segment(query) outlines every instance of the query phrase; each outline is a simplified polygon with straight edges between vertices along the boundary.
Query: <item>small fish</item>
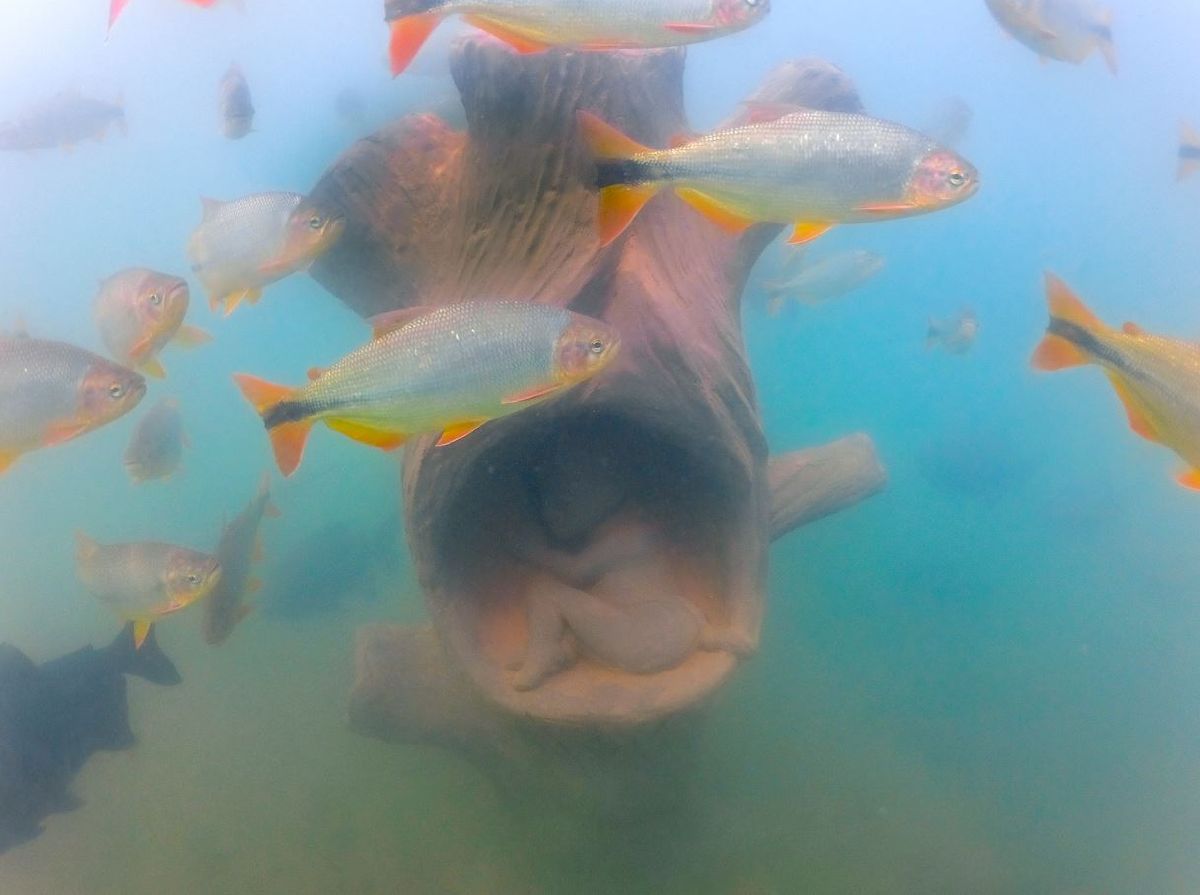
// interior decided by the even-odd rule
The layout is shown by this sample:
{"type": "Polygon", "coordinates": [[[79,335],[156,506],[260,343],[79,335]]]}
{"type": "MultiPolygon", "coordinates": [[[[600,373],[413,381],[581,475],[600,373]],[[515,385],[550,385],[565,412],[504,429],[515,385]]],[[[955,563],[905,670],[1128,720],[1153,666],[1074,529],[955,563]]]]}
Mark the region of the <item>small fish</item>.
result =
{"type": "MultiPolygon", "coordinates": [[[[116,21],[131,0],[110,0],[110,5],[108,23],[108,29],[110,33],[116,21]]],[[[216,5],[217,0],[184,0],[195,6],[206,8],[216,5]]],[[[240,6],[240,0],[235,0],[235,3],[240,6]]]]}
{"type": "Polygon", "coordinates": [[[1063,282],[1050,273],[1046,276],[1050,318],[1047,333],[1033,355],[1032,364],[1038,370],[1051,371],[1092,363],[1104,368],[1127,413],[1132,430],[1143,437],[1172,449],[1189,467],[1176,480],[1185,487],[1200,491],[1200,345],[1148,333],[1130,322],[1118,330],[1103,324],[1063,282]]]}
{"type": "Polygon", "coordinates": [[[240,139],[252,131],[255,112],[247,82],[240,68],[235,64],[230,67],[222,78],[219,87],[219,102],[222,132],[228,139],[235,140],[240,139]]]}
{"type": "Polygon", "coordinates": [[[244,395],[258,411],[268,431],[280,470],[288,477],[299,467],[308,435],[317,419],[347,437],[386,450],[396,449],[413,435],[442,432],[438,445],[448,445],[464,437],[488,421],[519,411],[597,374],[615,358],[621,340],[606,323],[551,306],[529,303],[496,301],[455,304],[442,307],[405,309],[372,319],[374,339],[324,371],[313,371],[310,384],[294,390],[245,375],[234,376],[244,395]]]}
{"type": "Polygon", "coordinates": [[[930,319],[925,342],[926,350],[938,346],[950,354],[965,354],[971,350],[979,333],[979,322],[973,310],[966,308],[954,316],[943,320],[930,319]]]}
{"type": "Polygon", "coordinates": [[[139,374],[83,349],[64,343],[19,336],[0,336],[0,475],[20,456],[35,449],[61,444],[92,431],[125,415],[141,401],[146,389],[145,380],[139,374]]]}
{"type": "Polygon", "coordinates": [[[91,593],[122,619],[133,623],[134,645],[140,648],[154,623],[183,609],[211,593],[220,581],[221,569],[216,557],[178,546],[151,542],[111,545],[101,545],[81,532],[76,535],[76,569],[80,580],[91,593]]]}
{"type": "Polygon", "coordinates": [[[151,634],[140,650],[135,650],[132,625],[127,625],[108,646],[98,649],[88,646],[39,665],[10,644],[0,644],[0,854],[43,833],[41,821],[50,814],[77,809],[81,802],[71,793],[71,783],[95,752],[131,749],[137,741],[130,726],[125,675],[134,675],[161,686],[176,686],[183,679],[151,634]]]}
{"type": "Polygon", "coordinates": [[[177,472],[181,464],[183,449],[190,444],[182,424],[178,401],[168,397],[143,416],[136,426],[124,456],[124,465],[133,481],[140,484],[151,480],[168,479],[177,472]]]}
{"type": "Polygon", "coordinates": [[[852,250],[829,256],[800,268],[798,272],[779,281],[763,284],[769,300],[768,311],[772,316],[778,315],[789,298],[806,305],[815,306],[850,293],[876,276],[886,265],[885,259],[874,253],[864,250],[852,250]]]}
{"type": "Polygon", "coordinates": [[[86,140],[103,140],[110,126],[115,124],[124,134],[127,130],[122,102],[112,103],[82,96],[76,91],[64,91],[31,108],[20,119],[0,125],[0,150],[21,151],[56,148],[70,149],[86,140]]]}
{"type": "Polygon", "coordinates": [[[468,23],[499,38],[520,53],[536,53],[555,46],[581,50],[608,50],[670,47],[711,40],[746,28],[762,19],[769,12],[769,0],[385,0],[385,19],[391,23],[390,60],[394,76],[404,71],[441,19],[461,14],[468,23]]]}
{"type": "Polygon", "coordinates": [[[116,361],[156,378],[163,378],[166,372],[157,356],[159,351],[172,341],[183,347],[196,347],[211,340],[211,336],[202,330],[183,323],[189,306],[189,290],[185,281],[177,277],[142,268],[124,269],[101,281],[94,309],[94,317],[106,347],[116,361]]]}
{"type": "Polygon", "coordinates": [[[1015,39],[1039,55],[1044,60],[1053,59],[1079,65],[1098,49],[1112,75],[1118,74],[1118,60],[1112,33],[1112,11],[1091,0],[986,0],[989,10],[998,23],[1015,39]]]}
{"type": "Polygon", "coordinates": [[[887,220],[932,212],[960,203],[978,191],[979,179],[976,170],[957,154],[909,128],[857,114],[806,110],[714,132],[667,150],[648,150],[589,112],[577,113],[583,134],[597,160],[597,185],[600,189],[598,229],[602,246],[610,243],[621,234],[649,199],[666,186],[730,233],[739,233],[759,221],[795,225],[790,242],[798,245],[816,239],[837,224],[887,220]]]}
{"type": "Polygon", "coordinates": [[[344,228],[344,219],[319,207],[299,194],[283,192],[256,193],[230,202],[203,199],[202,221],[191,237],[187,250],[194,270],[209,292],[210,306],[214,311],[223,304],[226,317],[243,301],[257,303],[264,287],[295,272],[305,270],[337,241],[344,228]]]}
{"type": "Polygon", "coordinates": [[[1182,181],[1192,175],[1200,166],[1200,136],[1188,123],[1182,123],[1180,127],[1180,134],[1178,154],[1177,180],[1182,181]]]}
{"type": "Polygon", "coordinates": [[[218,645],[224,642],[252,608],[246,601],[247,597],[260,591],[263,583],[251,575],[253,562],[263,559],[259,527],[264,516],[277,517],[281,514],[270,498],[270,477],[264,473],[258,493],[248,506],[225,527],[215,554],[222,570],[220,581],[203,605],[203,628],[205,641],[210,645],[218,645]]]}

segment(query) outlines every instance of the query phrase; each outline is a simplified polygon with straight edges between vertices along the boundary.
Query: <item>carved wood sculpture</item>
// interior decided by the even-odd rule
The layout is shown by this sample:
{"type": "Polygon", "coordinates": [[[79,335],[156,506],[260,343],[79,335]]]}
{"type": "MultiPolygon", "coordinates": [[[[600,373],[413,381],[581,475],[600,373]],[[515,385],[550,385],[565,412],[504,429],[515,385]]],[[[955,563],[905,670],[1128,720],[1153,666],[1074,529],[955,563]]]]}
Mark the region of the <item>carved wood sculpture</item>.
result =
{"type": "MultiPolygon", "coordinates": [[[[346,214],[346,235],[312,272],[321,283],[364,317],[402,307],[468,300],[516,299],[557,304],[610,322],[622,333],[621,354],[601,377],[552,401],[484,426],[455,445],[436,448],[428,437],[405,449],[404,496],[408,537],[433,629],[372,626],[359,635],[359,678],[350,713],[357,730],[388,739],[437,742],[491,757],[519,751],[513,724],[547,723],[613,731],[676,715],[703,702],[757,646],[763,615],[767,546],[772,537],[881,489],[885,477],[866,436],[775,460],[771,472],[741,334],[740,297],[751,265],[780,228],[763,225],[733,238],[672,196],[658,197],[612,247],[597,244],[593,164],[577,132],[576,110],[590,109],[646,145],[662,146],[685,129],[681,51],[519,56],[486,36],[457,42],[450,60],[469,126],[462,134],[430,115],[412,115],[355,144],[327,172],[312,195],[346,214]],[[626,627],[571,615],[577,603],[604,606],[613,593],[640,613],[654,602],[655,638],[644,650],[628,642],[649,615],[626,627]],[[532,674],[531,621],[534,605],[547,606],[554,637],[577,646],[532,674]],[[667,640],[679,654],[653,654],[667,640]]],[[[828,63],[800,61],[777,69],[758,92],[760,100],[846,110],[861,108],[852,83],[828,63]]]]}

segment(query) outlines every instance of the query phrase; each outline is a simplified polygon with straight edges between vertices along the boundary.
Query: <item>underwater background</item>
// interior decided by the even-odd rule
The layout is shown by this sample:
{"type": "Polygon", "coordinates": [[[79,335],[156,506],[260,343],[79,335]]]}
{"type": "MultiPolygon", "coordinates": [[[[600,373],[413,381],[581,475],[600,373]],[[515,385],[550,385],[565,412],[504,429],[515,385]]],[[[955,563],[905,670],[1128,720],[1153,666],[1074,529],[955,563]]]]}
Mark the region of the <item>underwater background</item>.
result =
{"type": "MultiPolygon", "coordinates": [[[[717,696],[699,748],[705,833],[686,830],[644,852],[604,853],[604,831],[515,821],[484,775],[433,748],[387,746],[352,733],[344,722],[355,628],[373,620],[419,621],[425,610],[403,548],[396,458],[331,437],[315,437],[302,475],[273,489],[284,518],[264,523],[263,605],[219,651],[203,644],[195,612],[159,625],[158,638],[185,678],[172,690],[129,681],[136,750],[95,756],[73,785],[85,806],[48,819],[45,835],[0,857],[0,892],[14,895],[169,892],[662,893],[1196,893],[1200,881],[1200,502],[1172,481],[1176,459],[1131,434],[1105,380],[1091,370],[1039,378],[1027,363],[1046,321],[1040,274],[1049,267],[1067,279],[1102,317],[1184,337],[1200,333],[1200,183],[1174,183],[1177,121],[1200,116],[1200,7],[1188,2],[1113,2],[1122,73],[1114,79],[1099,64],[1045,66],[999,31],[981,0],[776,2],[759,27],[688,50],[685,89],[693,127],[712,128],[782,60],[826,57],[854,78],[869,113],[920,127],[949,96],[965,98],[975,115],[960,151],[981,170],[982,190],[966,205],[928,218],[835,230],[811,251],[867,248],[887,258],[886,270],[851,297],[769,319],[757,284],[779,264],[776,248],[765,253],[743,301],[744,329],[771,448],[781,453],[862,430],[874,437],[890,475],[888,490],[852,510],[790,535],[772,546],[768,610],[761,649],[717,696]],[[967,305],[980,317],[980,340],[967,357],[923,350],[926,322],[967,305]]],[[[90,310],[98,279],[127,264],[183,272],[201,195],[227,199],[262,189],[308,190],[351,141],[405,112],[455,108],[444,53],[455,27],[446,24],[402,79],[388,78],[379,0],[246,0],[246,11],[136,0],[106,44],[102,2],[9,0],[0,7],[0,119],[61,88],[124,101],[130,133],[63,152],[0,155],[0,329],[22,318],[33,334],[100,349],[90,310]],[[215,85],[232,60],[244,69],[258,110],[254,135],[232,144],[218,133],[215,85]],[[334,97],[349,86],[365,98],[366,123],[352,128],[334,113],[334,97]]],[[[113,637],[119,624],[75,579],[74,531],[108,541],[160,538],[208,550],[272,464],[265,437],[228,376],[247,368],[273,381],[302,382],[307,367],[339,358],[367,336],[363,322],[307,276],[274,285],[261,304],[222,321],[209,313],[194,282],[191,320],[217,336],[200,351],[165,353],[169,375],[148,397],[178,396],[191,442],[182,476],[163,486],[133,487],[118,462],[134,418],[26,460],[0,480],[0,637],[40,661],[113,637]]]]}

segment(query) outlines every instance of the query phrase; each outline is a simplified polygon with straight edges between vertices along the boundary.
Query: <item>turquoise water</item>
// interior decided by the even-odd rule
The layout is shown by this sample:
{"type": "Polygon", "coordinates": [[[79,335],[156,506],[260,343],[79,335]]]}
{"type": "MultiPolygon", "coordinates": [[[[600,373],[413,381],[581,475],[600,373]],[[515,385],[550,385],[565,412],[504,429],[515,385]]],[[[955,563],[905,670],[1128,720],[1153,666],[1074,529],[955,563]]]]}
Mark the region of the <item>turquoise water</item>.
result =
{"type": "MultiPolygon", "coordinates": [[[[379,546],[380,563],[348,584],[314,582],[338,599],[324,611],[256,612],[219,651],[204,646],[194,614],[161,624],[159,638],[186,681],[168,690],[131,679],[128,700],[137,749],[93,757],[74,782],[81,809],[49,818],[40,838],[0,856],[0,893],[326,892],[992,893],[1185,895],[1200,890],[1200,555],[1194,545],[1199,498],[1171,482],[1179,460],[1131,434],[1104,378],[1094,369],[1039,377],[1027,365],[1045,322],[1041,271],[1061,273],[1104,318],[1186,338],[1200,331],[1199,183],[1174,183],[1177,120],[1200,117],[1199,9],[1187,2],[1114,2],[1121,75],[1113,79],[1099,62],[1045,65],[998,30],[981,1],[776,3],[767,21],[744,33],[689,49],[685,88],[693,126],[713,127],[779,62],[804,55],[829,58],[854,78],[870,113],[919,125],[949,95],[966,98],[975,115],[961,152],[981,170],[982,191],[962,207],[922,219],[834,230],[813,252],[865,248],[887,257],[887,269],[853,296],[769,320],[752,286],[742,318],[766,433],[778,453],[867,431],[890,472],[886,493],[786,537],[772,547],[767,618],[760,649],[717,694],[693,742],[698,812],[684,825],[620,831],[604,817],[509,804],[475,767],[433,747],[386,745],[351,732],[345,719],[355,629],[373,621],[421,622],[427,614],[411,569],[378,533],[394,522],[401,475],[394,458],[318,431],[300,474],[273,489],[283,517],[264,523],[266,592],[330,529],[379,546]],[[982,336],[965,358],[923,351],[926,322],[966,305],[978,312],[982,336]]],[[[308,190],[351,141],[395,117],[454,99],[443,65],[450,25],[397,81],[384,71],[385,33],[378,1],[246,0],[247,9],[198,10],[174,0],[133,0],[107,44],[101,2],[10,0],[0,12],[0,120],[64,87],[125,101],[130,133],[70,151],[0,155],[0,328],[22,317],[33,333],[100,349],[90,311],[96,280],[128,264],[186,273],[185,245],[204,196],[228,199],[259,189],[308,190]],[[233,59],[245,70],[257,105],[256,134],[232,144],[217,132],[215,84],[233,59]],[[348,86],[365,97],[368,121],[358,129],[336,118],[333,99],[348,86]]],[[[30,454],[0,480],[0,637],[39,662],[112,637],[118,624],[75,580],[74,531],[112,542],[156,537],[208,550],[272,463],[266,438],[228,376],[241,370],[286,383],[358,346],[367,334],[360,320],[303,274],[269,288],[261,304],[222,321],[209,313],[194,281],[191,321],[217,336],[205,349],[161,355],[170,375],[149,397],[178,396],[192,443],[182,476],[164,486],[131,486],[119,464],[133,416],[63,447],[30,454]]],[[[770,273],[772,249],[751,282],[770,273]]]]}

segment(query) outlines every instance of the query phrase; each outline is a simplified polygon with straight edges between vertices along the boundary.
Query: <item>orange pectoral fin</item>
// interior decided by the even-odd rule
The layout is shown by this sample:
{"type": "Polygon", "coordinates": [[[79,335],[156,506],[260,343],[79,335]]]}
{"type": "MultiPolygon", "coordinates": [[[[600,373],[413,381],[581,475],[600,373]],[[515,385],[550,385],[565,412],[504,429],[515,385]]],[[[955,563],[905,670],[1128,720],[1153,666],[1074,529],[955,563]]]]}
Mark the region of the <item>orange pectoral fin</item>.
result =
{"type": "Polygon", "coordinates": [[[692,188],[682,187],[676,189],[676,194],[694,208],[727,232],[734,235],[740,235],[757,221],[727,206],[703,192],[692,188]]]}
{"type": "Polygon", "coordinates": [[[792,245],[803,245],[818,239],[829,231],[835,225],[830,222],[797,222],[788,241],[792,245]]]}
{"type": "Polygon", "coordinates": [[[1200,491],[1200,469],[1192,469],[1182,473],[1176,477],[1176,481],[1182,486],[1189,489],[1200,491]]]}
{"type": "Polygon", "coordinates": [[[879,203],[877,204],[869,204],[858,206],[856,210],[863,213],[884,215],[893,214],[902,214],[910,212],[918,207],[911,203],[879,203]]]}
{"type": "Polygon", "coordinates": [[[539,385],[525,391],[507,397],[502,400],[502,404],[507,405],[519,404],[535,400],[542,397],[553,393],[559,390],[561,386],[557,384],[550,385],[539,385]]]}
{"type": "Polygon", "coordinates": [[[501,24],[482,16],[474,15],[468,15],[463,18],[470,24],[488,33],[507,44],[520,54],[530,54],[542,52],[549,48],[550,44],[531,38],[501,24]]]}
{"type": "Polygon", "coordinates": [[[482,420],[464,422],[452,425],[443,430],[440,439],[436,442],[436,446],[443,447],[454,443],[468,436],[486,422],[482,420]]]}
{"type": "Polygon", "coordinates": [[[647,202],[658,192],[658,186],[646,184],[637,185],[615,184],[601,189],[599,195],[598,221],[597,226],[601,246],[607,246],[617,239],[628,227],[647,202]]]}
{"type": "Polygon", "coordinates": [[[397,19],[390,24],[389,59],[392,76],[399,75],[407,68],[422,46],[439,23],[439,17],[432,14],[423,14],[397,19]]]}
{"type": "Polygon", "coordinates": [[[409,437],[405,434],[375,428],[362,424],[340,419],[327,419],[326,423],[329,428],[353,440],[387,451],[395,450],[403,445],[409,437]]]}
{"type": "Polygon", "coordinates": [[[1088,363],[1088,358],[1082,350],[1062,337],[1052,333],[1047,333],[1035,350],[1031,362],[1034,369],[1042,371],[1054,371],[1082,365],[1088,363]]]}
{"type": "Polygon", "coordinates": [[[63,444],[85,433],[88,427],[73,421],[50,425],[46,431],[42,444],[47,447],[63,444]]]}

